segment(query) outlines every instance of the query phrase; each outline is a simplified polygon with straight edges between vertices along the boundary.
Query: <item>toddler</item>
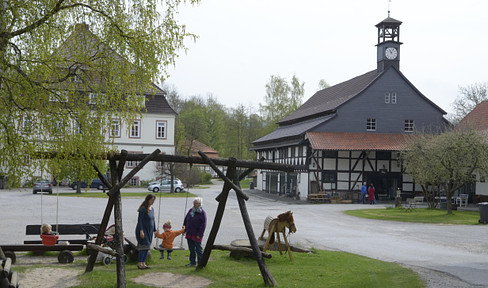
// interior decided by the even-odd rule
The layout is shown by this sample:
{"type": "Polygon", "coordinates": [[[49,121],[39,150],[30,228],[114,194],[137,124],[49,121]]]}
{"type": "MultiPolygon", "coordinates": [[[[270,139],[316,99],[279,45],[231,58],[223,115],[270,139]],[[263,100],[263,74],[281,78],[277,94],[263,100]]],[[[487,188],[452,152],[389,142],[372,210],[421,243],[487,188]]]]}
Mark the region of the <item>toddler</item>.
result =
{"type": "MultiPolygon", "coordinates": [[[[182,229],[175,231],[171,230],[171,222],[169,219],[165,224],[164,222],[163,228],[164,232],[163,233],[159,233],[159,229],[157,230],[155,234],[158,238],[162,239],[162,244],[159,246],[163,248],[167,251],[167,260],[171,260],[170,254],[174,251],[172,250],[173,246],[173,242],[175,238],[179,235],[184,233],[185,231],[185,226],[183,225],[182,229]]],[[[160,259],[164,259],[164,249],[160,251],[161,255],[160,259]]]]}

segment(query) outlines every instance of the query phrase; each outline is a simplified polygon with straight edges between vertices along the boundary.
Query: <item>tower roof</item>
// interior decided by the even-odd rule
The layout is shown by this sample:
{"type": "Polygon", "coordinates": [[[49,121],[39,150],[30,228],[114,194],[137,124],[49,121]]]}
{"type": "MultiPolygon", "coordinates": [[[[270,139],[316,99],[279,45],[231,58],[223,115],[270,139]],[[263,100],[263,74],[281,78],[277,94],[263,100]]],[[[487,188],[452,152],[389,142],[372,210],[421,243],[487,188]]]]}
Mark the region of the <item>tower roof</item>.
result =
{"type": "Polygon", "coordinates": [[[393,18],[389,17],[388,17],[382,21],[374,26],[378,27],[382,26],[386,24],[395,25],[401,25],[402,23],[402,22],[393,18]]]}

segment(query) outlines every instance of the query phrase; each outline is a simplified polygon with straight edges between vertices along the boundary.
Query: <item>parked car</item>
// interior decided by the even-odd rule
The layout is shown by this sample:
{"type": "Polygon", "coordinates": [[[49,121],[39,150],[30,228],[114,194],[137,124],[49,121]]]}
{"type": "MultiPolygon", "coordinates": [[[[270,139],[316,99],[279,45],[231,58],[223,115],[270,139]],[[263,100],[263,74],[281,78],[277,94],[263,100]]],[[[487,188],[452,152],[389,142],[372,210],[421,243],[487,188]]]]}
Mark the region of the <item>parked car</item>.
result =
{"type": "Polygon", "coordinates": [[[52,194],[52,184],[47,180],[36,180],[33,186],[33,194],[37,194],[37,192],[47,192],[50,194],[52,194]]]}
{"type": "MultiPolygon", "coordinates": [[[[161,191],[165,191],[169,192],[171,189],[171,180],[169,179],[164,179],[159,182],[156,183],[148,186],[148,190],[157,193],[161,190],[161,191]]],[[[175,193],[182,192],[184,189],[183,183],[179,179],[175,179],[173,184],[174,186],[174,191],[175,193]]]]}
{"type": "MultiPolygon", "coordinates": [[[[80,182],[80,187],[83,188],[88,188],[86,187],[92,188],[96,188],[99,190],[103,190],[104,192],[109,188],[99,179],[93,179],[90,185],[88,186],[87,182],[83,181],[80,182]]],[[[79,182],[75,181],[71,183],[70,187],[75,190],[77,189],[78,183],[79,182]]]]}

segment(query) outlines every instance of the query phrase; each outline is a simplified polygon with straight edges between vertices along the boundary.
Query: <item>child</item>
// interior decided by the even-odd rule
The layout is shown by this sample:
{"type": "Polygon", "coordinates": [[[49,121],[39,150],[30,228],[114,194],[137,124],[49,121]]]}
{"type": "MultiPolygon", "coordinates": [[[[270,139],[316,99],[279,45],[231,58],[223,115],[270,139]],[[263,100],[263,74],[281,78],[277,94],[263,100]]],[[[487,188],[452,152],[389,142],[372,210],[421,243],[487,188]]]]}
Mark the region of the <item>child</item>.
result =
{"type": "Polygon", "coordinates": [[[52,232],[52,226],[49,224],[42,224],[41,227],[41,234],[44,235],[55,235],[59,233],[56,232],[52,232]]]}
{"type": "Polygon", "coordinates": [[[52,232],[52,226],[49,224],[42,224],[41,227],[41,233],[40,237],[42,238],[42,243],[47,246],[50,246],[55,245],[59,237],[57,232],[52,232]]]}
{"type": "MultiPolygon", "coordinates": [[[[165,248],[167,251],[167,260],[171,260],[170,254],[171,254],[173,246],[173,242],[175,238],[179,235],[184,233],[185,232],[185,228],[184,224],[181,230],[179,230],[175,231],[171,230],[171,221],[169,220],[163,225],[163,230],[165,231],[161,234],[158,229],[155,234],[157,238],[163,239],[161,244],[160,247],[165,248]]],[[[164,250],[160,250],[161,255],[160,259],[164,259],[164,250]]]]}

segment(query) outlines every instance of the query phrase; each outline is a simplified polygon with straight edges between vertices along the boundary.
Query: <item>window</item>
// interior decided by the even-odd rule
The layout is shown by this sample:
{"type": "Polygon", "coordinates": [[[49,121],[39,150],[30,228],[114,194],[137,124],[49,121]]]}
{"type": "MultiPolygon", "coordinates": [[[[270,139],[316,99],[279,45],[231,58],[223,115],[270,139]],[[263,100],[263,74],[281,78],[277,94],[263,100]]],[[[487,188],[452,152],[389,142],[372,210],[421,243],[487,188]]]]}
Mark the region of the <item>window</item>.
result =
{"type": "Polygon", "coordinates": [[[31,133],[32,131],[33,125],[32,121],[32,117],[27,115],[23,117],[22,128],[23,133],[31,133]]]}
{"type": "Polygon", "coordinates": [[[145,101],[146,99],[144,95],[129,95],[127,98],[128,102],[132,105],[134,105],[141,108],[145,107],[145,101]]]}
{"type": "Polygon", "coordinates": [[[82,130],[80,122],[78,120],[74,120],[73,123],[73,130],[74,134],[82,134],[82,130]]]}
{"type": "Polygon", "coordinates": [[[110,132],[110,137],[120,137],[120,120],[112,120],[112,122],[110,132]]]}
{"type": "Polygon", "coordinates": [[[405,120],[404,125],[404,131],[407,132],[413,132],[414,130],[414,120],[405,120]]]}
{"type": "Polygon", "coordinates": [[[397,97],[396,92],[392,92],[391,95],[391,102],[392,104],[396,104],[397,102],[397,97]]]}
{"type": "Polygon", "coordinates": [[[367,121],[367,131],[376,131],[376,119],[374,118],[368,118],[367,121]]]}
{"type": "Polygon", "coordinates": [[[64,91],[55,91],[54,94],[52,92],[49,96],[49,101],[52,102],[68,102],[68,91],[62,90],[64,91]]]}
{"type": "Polygon", "coordinates": [[[130,181],[129,180],[131,186],[138,186],[139,178],[137,177],[133,177],[135,178],[131,178],[130,181]]]}
{"type": "Polygon", "coordinates": [[[140,138],[141,134],[140,136],[141,121],[139,120],[135,120],[131,126],[130,130],[130,134],[129,137],[132,138],[140,138]]]}
{"type": "Polygon", "coordinates": [[[166,139],[166,128],[167,122],[165,121],[156,121],[156,139],[166,139]]]}
{"type": "Polygon", "coordinates": [[[324,183],[335,183],[336,181],[337,176],[337,172],[333,171],[323,171],[322,175],[322,179],[324,183]]]}
{"type": "MultiPolygon", "coordinates": [[[[140,161],[126,161],[126,168],[135,168],[138,164],[139,166],[140,161]]],[[[143,152],[127,152],[130,154],[136,154],[141,153],[143,152]]],[[[133,177],[132,179],[134,179],[133,177]]]]}
{"type": "Polygon", "coordinates": [[[98,104],[100,105],[104,104],[105,98],[105,94],[103,93],[94,93],[90,92],[89,95],[89,104],[96,105],[94,104],[98,104]]]}
{"type": "Polygon", "coordinates": [[[385,92],[385,102],[386,104],[390,103],[390,93],[389,92],[385,92]]]}

